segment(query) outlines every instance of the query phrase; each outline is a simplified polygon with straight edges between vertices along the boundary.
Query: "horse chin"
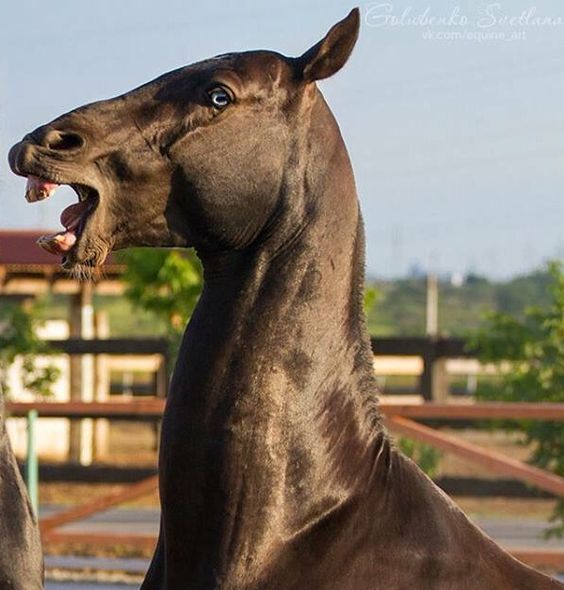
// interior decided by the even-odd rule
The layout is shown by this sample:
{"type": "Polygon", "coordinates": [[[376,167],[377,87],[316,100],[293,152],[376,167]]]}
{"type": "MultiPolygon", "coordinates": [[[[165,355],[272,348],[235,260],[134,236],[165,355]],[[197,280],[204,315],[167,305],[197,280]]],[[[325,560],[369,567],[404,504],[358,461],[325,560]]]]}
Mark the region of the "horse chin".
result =
{"type": "Polygon", "coordinates": [[[91,235],[92,229],[88,231],[84,231],[80,237],[78,242],[62,259],[62,267],[74,278],[80,280],[94,280],[100,273],[100,269],[103,265],[112,248],[108,241],[99,235],[91,235]]]}
{"type": "Polygon", "coordinates": [[[99,274],[99,266],[93,266],[86,264],[74,263],[70,264],[63,260],[63,267],[73,279],[82,282],[94,282],[97,278],[99,274]]]}

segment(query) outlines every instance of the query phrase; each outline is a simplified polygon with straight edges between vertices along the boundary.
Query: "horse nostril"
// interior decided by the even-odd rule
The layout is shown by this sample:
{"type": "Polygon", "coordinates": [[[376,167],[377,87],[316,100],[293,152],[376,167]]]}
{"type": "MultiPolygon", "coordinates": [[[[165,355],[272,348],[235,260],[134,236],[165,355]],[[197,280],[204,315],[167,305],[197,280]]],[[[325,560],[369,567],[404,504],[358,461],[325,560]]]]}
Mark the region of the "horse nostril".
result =
{"type": "Polygon", "coordinates": [[[49,130],[43,139],[44,146],[55,151],[67,151],[80,149],[84,146],[85,142],[82,136],[77,133],[57,130],[49,130]]]}

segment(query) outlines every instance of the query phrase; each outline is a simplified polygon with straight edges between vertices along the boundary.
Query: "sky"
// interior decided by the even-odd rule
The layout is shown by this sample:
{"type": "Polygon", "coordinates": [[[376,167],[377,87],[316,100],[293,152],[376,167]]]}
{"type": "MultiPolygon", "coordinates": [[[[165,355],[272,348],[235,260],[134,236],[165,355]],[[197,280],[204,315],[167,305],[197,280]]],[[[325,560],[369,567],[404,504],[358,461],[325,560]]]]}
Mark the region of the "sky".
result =
{"type": "MultiPolygon", "coordinates": [[[[377,1],[360,4],[362,19],[360,39],[349,62],[339,74],[319,84],[339,122],[352,159],[367,233],[367,272],[373,276],[402,276],[414,268],[441,273],[475,272],[499,279],[525,273],[551,259],[564,257],[564,5],[560,0],[495,2],[434,0],[377,1]]],[[[242,0],[217,2],[166,0],[29,1],[0,3],[0,228],[57,228],[60,210],[76,199],[70,188],[61,189],[54,198],[31,207],[23,199],[25,180],[10,174],[6,158],[9,148],[30,130],[81,104],[118,95],[164,72],[223,52],[253,49],[272,49],[288,55],[298,55],[319,40],[354,4],[338,0],[323,2],[242,0]]]]}

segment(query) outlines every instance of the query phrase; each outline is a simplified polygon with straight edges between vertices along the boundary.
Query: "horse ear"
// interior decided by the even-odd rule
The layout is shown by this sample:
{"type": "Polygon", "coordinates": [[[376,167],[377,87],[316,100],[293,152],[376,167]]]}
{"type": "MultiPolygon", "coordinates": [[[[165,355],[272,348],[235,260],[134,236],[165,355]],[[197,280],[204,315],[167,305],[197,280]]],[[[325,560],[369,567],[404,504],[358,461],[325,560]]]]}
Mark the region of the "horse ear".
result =
{"type": "Polygon", "coordinates": [[[333,75],[342,68],[348,59],[357,40],[359,32],[360,16],[358,8],[353,8],[347,17],[333,26],[325,37],[296,60],[300,77],[307,82],[323,79],[333,75]]]}

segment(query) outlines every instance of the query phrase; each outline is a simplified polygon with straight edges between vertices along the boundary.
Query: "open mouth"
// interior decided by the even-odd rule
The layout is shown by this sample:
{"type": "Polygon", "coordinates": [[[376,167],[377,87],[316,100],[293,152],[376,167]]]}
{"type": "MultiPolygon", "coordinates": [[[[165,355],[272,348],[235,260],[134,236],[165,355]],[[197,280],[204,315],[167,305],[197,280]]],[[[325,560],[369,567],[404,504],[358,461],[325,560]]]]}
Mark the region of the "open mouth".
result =
{"type": "MultiPolygon", "coordinates": [[[[67,207],[61,212],[60,221],[65,230],[50,235],[42,236],[38,241],[38,245],[45,250],[55,255],[66,257],[77,243],[85,227],[87,220],[97,206],[98,200],[98,194],[96,190],[86,185],[71,183],[69,185],[76,193],[78,197],[78,202],[67,207]]],[[[27,182],[25,198],[30,203],[44,200],[52,196],[60,184],[44,178],[31,175],[27,177],[27,182]]]]}

